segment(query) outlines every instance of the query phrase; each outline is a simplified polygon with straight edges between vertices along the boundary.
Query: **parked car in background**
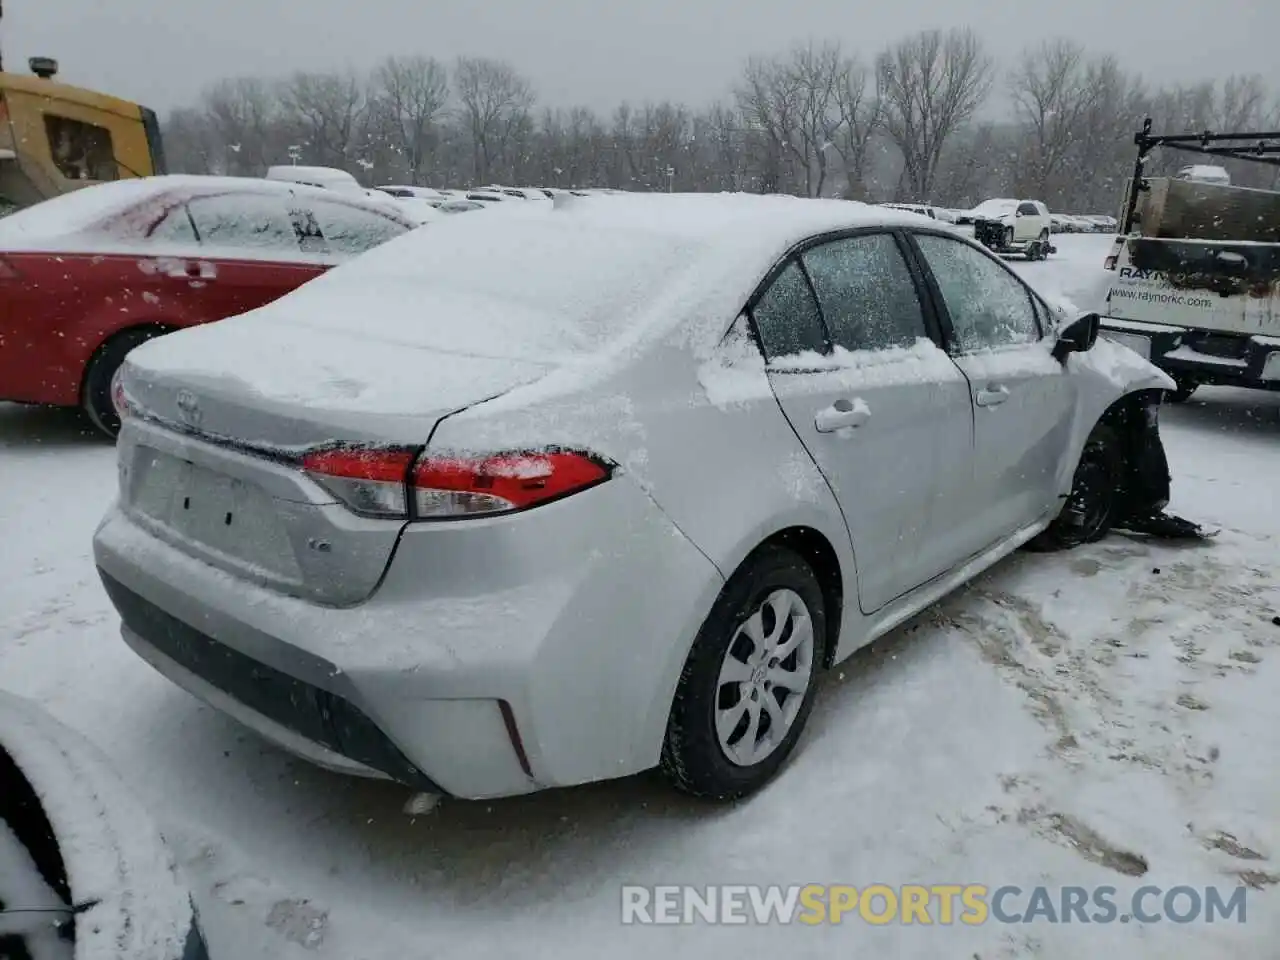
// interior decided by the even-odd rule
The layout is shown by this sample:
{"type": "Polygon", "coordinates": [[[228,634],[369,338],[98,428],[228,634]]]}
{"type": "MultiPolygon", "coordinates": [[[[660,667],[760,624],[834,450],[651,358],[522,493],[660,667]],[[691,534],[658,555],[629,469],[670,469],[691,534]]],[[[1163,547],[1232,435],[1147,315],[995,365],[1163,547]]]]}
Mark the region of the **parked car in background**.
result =
{"type": "Polygon", "coordinates": [[[1115,217],[1104,215],[1088,215],[1084,218],[1092,224],[1095,232],[1105,233],[1114,232],[1118,227],[1118,222],[1115,217]]]}
{"type": "Polygon", "coordinates": [[[444,216],[439,209],[440,205],[427,200],[412,196],[410,197],[393,198],[397,209],[402,215],[412,220],[418,225],[422,225],[438,221],[444,216]]]}
{"type": "Polygon", "coordinates": [[[401,185],[386,185],[375,188],[390,196],[400,199],[416,199],[421,200],[433,206],[437,207],[447,199],[447,194],[433,188],[401,185]]]}
{"type": "Polygon", "coordinates": [[[1226,168],[1218,165],[1192,164],[1181,168],[1175,175],[1175,179],[1226,186],[1231,185],[1231,177],[1226,168]]]}
{"type": "Polygon", "coordinates": [[[655,194],[552,204],[503,204],[498,231],[479,213],[407,235],[248,315],[150,343],[129,356],[121,373],[120,496],[95,534],[95,559],[129,645],[162,674],[296,753],[339,771],[399,780],[425,791],[478,799],[618,777],[660,765],[679,788],[712,798],[739,798],[766,783],[797,745],[822,672],[1033,538],[1057,547],[1099,537],[1125,513],[1123,477],[1149,435],[1166,377],[1127,350],[1096,338],[1097,316],[1062,317],[1006,265],[954,230],[899,211],[841,201],[749,196],[655,194]]]}
{"type": "Polygon", "coordinates": [[[364,194],[365,190],[354,176],[346,171],[336,168],[313,166],[277,165],[269,168],[266,174],[266,179],[276,181],[293,183],[342,192],[364,194]]]}
{"type": "Polygon", "coordinates": [[[551,194],[548,190],[541,188],[518,188],[495,185],[491,185],[481,188],[485,191],[502,194],[503,196],[522,199],[544,201],[551,198],[551,194]]]}
{"type": "Polygon", "coordinates": [[[1028,260],[1046,259],[1055,249],[1051,242],[1052,218],[1048,209],[1042,202],[1031,200],[991,199],[971,210],[975,239],[993,251],[1002,254],[1024,254],[1028,260]]]}
{"type": "Polygon", "coordinates": [[[437,209],[438,212],[447,215],[483,209],[488,204],[478,200],[452,198],[444,201],[437,209]]]}
{"type": "Polygon", "coordinates": [[[299,184],[326,189],[350,195],[359,195],[372,202],[388,203],[394,199],[381,189],[363,187],[354,176],[348,172],[337,168],[310,166],[299,166],[290,164],[273,166],[268,169],[266,179],[299,184]]]}
{"type": "Polygon", "coordinates": [[[939,219],[936,209],[930,205],[909,203],[887,202],[879,205],[889,208],[915,213],[933,219],[939,219]]]}
{"type": "Polygon", "coordinates": [[[228,317],[269,303],[335,265],[414,228],[418,221],[389,203],[371,203],[354,194],[266,180],[213,177],[166,176],[102,184],[48,200],[0,220],[0,399],[83,408],[97,428],[112,435],[119,425],[110,397],[111,378],[128,352],[146,340],[171,331],[228,317]]]}

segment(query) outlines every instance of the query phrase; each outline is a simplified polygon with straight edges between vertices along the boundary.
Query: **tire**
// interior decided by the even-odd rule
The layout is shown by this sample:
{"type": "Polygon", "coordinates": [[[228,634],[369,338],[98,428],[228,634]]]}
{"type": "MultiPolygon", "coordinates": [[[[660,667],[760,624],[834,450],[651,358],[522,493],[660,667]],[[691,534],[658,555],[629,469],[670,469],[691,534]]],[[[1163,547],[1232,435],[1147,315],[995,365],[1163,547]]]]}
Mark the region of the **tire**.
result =
{"type": "Polygon", "coordinates": [[[93,425],[101,432],[114,439],[120,430],[120,421],[113,404],[111,394],[112,379],[129,352],[146,341],[167,332],[158,328],[144,328],[124,331],[114,336],[101,345],[87,364],[81,391],[81,407],[93,425]]]}
{"type": "Polygon", "coordinates": [[[737,800],[759,789],[780,770],[796,746],[811,711],[826,651],[826,612],[822,590],[812,569],[799,555],[782,547],[765,547],[752,554],[725,584],[696,638],[682,672],[672,706],[660,763],[661,769],[679,791],[714,800],[737,800]],[[803,637],[806,618],[810,634],[780,661],[767,656],[771,639],[783,647],[803,637]],[[756,644],[747,631],[756,616],[765,644],[756,644]],[[773,728],[779,722],[786,724],[781,738],[773,728]],[[726,735],[717,730],[718,713],[726,735]],[[774,611],[789,610],[781,620],[774,611]],[[772,682],[784,676],[790,683],[772,682]]]}
{"type": "Polygon", "coordinates": [[[1052,244],[1049,231],[1046,230],[1041,232],[1040,239],[1041,246],[1040,255],[1040,260],[1047,260],[1050,256],[1052,244]]]}
{"type": "Polygon", "coordinates": [[[1060,514],[1047,529],[1028,545],[1035,550],[1060,550],[1103,539],[1119,515],[1124,496],[1123,487],[1125,472],[1123,449],[1119,435],[1108,425],[1098,424],[1087,439],[1074,475],[1072,489],[1060,514]]]}
{"type": "Polygon", "coordinates": [[[1199,383],[1184,376],[1174,376],[1176,386],[1175,390],[1165,392],[1165,399],[1170,402],[1177,403],[1183,403],[1190,399],[1198,387],[1199,383]]]}

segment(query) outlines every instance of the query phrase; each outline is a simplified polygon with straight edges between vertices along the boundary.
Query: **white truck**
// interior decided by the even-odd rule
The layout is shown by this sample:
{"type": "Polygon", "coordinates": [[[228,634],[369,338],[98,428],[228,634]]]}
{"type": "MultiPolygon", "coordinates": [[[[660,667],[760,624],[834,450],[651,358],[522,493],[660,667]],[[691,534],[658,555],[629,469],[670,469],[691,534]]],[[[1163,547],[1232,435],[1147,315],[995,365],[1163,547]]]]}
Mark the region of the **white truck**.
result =
{"type": "Polygon", "coordinates": [[[1139,155],[1128,187],[1117,238],[1105,266],[1114,272],[1101,325],[1103,335],[1132,348],[1169,374],[1178,384],[1170,399],[1184,401],[1203,383],[1280,390],[1280,192],[1232,186],[1218,178],[1149,178],[1143,172],[1152,150],[1159,146],[1215,157],[1245,159],[1280,168],[1280,133],[1198,134],[1153,137],[1149,119],[1135,139],[1139,155]]]}

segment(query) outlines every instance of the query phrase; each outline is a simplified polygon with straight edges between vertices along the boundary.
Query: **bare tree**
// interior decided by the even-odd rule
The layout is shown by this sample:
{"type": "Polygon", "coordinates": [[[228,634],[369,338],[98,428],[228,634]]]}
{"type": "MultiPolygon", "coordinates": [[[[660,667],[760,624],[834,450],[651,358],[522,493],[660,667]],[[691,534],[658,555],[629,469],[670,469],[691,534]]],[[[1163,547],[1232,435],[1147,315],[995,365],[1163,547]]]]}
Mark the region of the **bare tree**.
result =
{"type": "Polygon", "coordinates": [[[533,96],[528,83],[507,64],[486,58],[459,58],[455,70],[455,86],[461,105],[460,114],[470,133],[473,155],[473,174],[477,182],[487,181],[496,162],[507,152],[518,129],[528,122],[528,116],[533,104],[533,96]]]}
{"type": "Polygon", "coordinates": [[[1093,92],[1089,105],[1079,119],[1068,189],[1071,205],[1084,211],[1097,210],[1111,214],[1119,209],[1124,188],[1134,160],[1133,136],[1152,109],[1151,99],[1138,77],[1127,74],[1113,55],[1094,57],[1087,65],[1085,83],[1093,92]]]}
{"type": "Polygon", "coordinates": [[[1052,40],[1024,53],[1021,63],[1011,75],[1010,86],[1016,118],[1021,128],[1023,149],[1015,185],[1018,193],[1046,201],[1056,210],[1071,184],[1060,176],[1070,162],[1081,132],[1082,122],[1105,87],[1089,82],[1085,51],[1079,44],[1065,40],[1052,40]]]}
{"type": "Polygon", "coordinates": [[[883,102],[874,89],[869,92],[868,70],[857,58],[851,57],[844,61],[836,91],[836,107],[839,117],[837,148],[842,158],[846,179],[845,197],[849,199],[863,199],[866,195],[867,165],[869,148],[881,124],[883,116],[883,102]]]}
{"type": "Polygon", "coordinates": [[[972,30],[948,31],[926,30],[901,41],[877,57],[877,85],[884,104],[884,128],[902,154],[906,180],[916,200],[929,200],[941,155],[948,139],[974,115],[989,93],[995,65],[972,30]]]}
{"type": "Polygon", "coordinates": [[[198,108],[179,108],[172,111],[165,120],[163,134],[168,171],[172,173],[207,173],[220,167],[217,158],[220,148],[220,140],[213,128],[206,113],[198,108]]]}
{"type": "Polygon", "coordinates": [[[836,147],[834,142],[841,121],[838,107],[840,90],[845,74],[845,64],[838,45],[829,44],[817,49],[811,44],[793,49],[790,61],[783,68],[795,97],[796,120],[794,133],[787,145],[803,175],[806,196],[822,196],[828,174],[828,151],[836,147]]]}
{"type": "Polygon", "coordinates": [[[287,117],[302,142],[305,155],[318,164],[345,168],[353,162],[351,154],[365,104],[365,97],[360,81],[350,73],[304,73],[296,73],[284,86],[282,97],[287,117]]]}
{"type": "Polygon", "coordinates": [[[761,186],[765,192],[777,192],[791,189],[795,179],[790,145],[796,134],[800,111],[799,94],[794,75],[777,59],[753,57],[746,64],[743,80],[735,94],[745,127],[761,133],[759,165],[761,169],[761,186]]]}
{"type": "Polygon", "coordinates": [[[372,107],[378,118],[391,132],[396,148],[403,158],[406,171],[412,183],[420,183],[423,178],[425,165],[435,146],[438,123],[446,107],[449,91],[447,71],[441,63],[429,57],[412,56],[408,57],[389,57],[376,68],[373,75],[372,107]]]}
{"type": "Polygon", "coordinates": [[[202,107],[209,124],[212,137],[210,158],[215,168],[227,174],[261,174],[273,160],[278,144],[279,99],[275,90],[260,78],[245,77],[224,80],[215,84],[202,95],[202,107]]]}

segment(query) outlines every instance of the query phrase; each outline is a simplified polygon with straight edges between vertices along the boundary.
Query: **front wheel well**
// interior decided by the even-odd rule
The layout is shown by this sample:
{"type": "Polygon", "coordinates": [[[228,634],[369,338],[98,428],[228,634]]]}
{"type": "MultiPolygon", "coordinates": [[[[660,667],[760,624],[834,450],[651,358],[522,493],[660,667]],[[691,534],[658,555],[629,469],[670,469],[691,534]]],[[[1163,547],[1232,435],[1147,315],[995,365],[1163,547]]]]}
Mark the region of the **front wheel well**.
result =
{"type": "Polygon", "coordinates": [[[803,558],[813,571],[821,588],[826,609],[826,625],[827,633],[823,668],[830,667],[834,658],[839,639],[844,599],[842,571],[836,551],[826,536],[814,528],[805,526],[794,526],[776,532],[758,545],[753,553],[769,546],[781,546],[793,551],[803,558]]]}
{"type": "MultiPolygon", "coordinates": [[[[1163,461],[1163,453],[1155,433],[1159,407],[1164,399],[1164,391],[1156,388],[1135,391],[1120,398],[1104,411],[1097,422],[1112,428],[1119,438],[1126,476],[1125,493],[1130,496],[1137,492],[1134,487],[1148,486],[1152,480],[1149,475],[1145,482],[1140,478],[1147,459],[1152,455],[1152,443],[1163,461]]],[[[1159,500],[1161,491],[1146,490],[1142,493],[1149,499],[1159,500]]],[[[1167,463],[1162,470],[1166,475],[1163,481],[1167,487],[1167,463]]],[[[1162,492],[1167,500],[1167,489],[1162,492]]]]}

